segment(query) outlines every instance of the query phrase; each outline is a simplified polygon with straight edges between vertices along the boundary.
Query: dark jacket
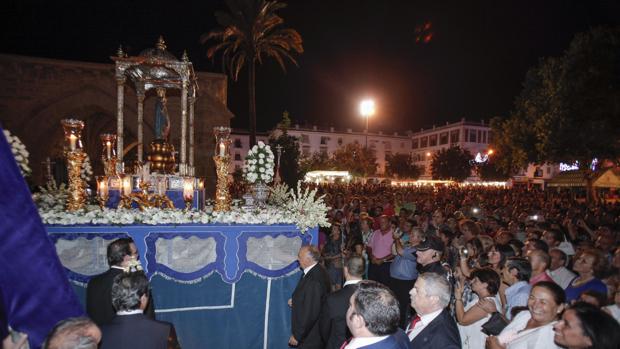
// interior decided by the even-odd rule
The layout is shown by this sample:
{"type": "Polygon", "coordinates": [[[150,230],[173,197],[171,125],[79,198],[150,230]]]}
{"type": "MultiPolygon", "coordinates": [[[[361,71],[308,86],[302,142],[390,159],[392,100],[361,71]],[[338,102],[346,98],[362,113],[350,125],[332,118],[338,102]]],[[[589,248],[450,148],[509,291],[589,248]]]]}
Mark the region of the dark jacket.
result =
{"type": "Polygon", "coordinates": [[[323,302],[326,296],[330,291],[330,283],[328,274],[320,264],[316,264],[307,274],[301,278],[292,295],[292,309],[291,324],[292,334],[299,343],[299,348],[323,348],[323,345],[319,329],[319,317],[323,302]]]}
{"type": "MultiPolygon", "coordinates": [[[[122,269],[110,268],[104,273],[94,276],[88,283],[86,293],[86,311],[90,318],[99,326],[109,323],[115,316],[117,312],[113,309],[111,294],[112,285],[116,276],[123,273],[122,269]]],[[[152,295],[149,294],[149,301],[145,313],[150,319],[155,319],[152,295]]]]}
{"type": "Polygon", "coordinates": [[[350,336],[346,322],[346,315],[349,305],[350,298],[356,289],[356,284],[350,284],[334,293],[328,294],[322,308],[320,319],[320,332],[324,343],[326,343],[325,349],[339,349],[344,341],[350,336]]]}
{"type": "Polygon", "coordinates": [[[165,322],[150,319],[143,314],[136,314],[134,315],[119,315],[113,318],[109,324],[101,326],[102,338],[100,349],[166,349],[168,345],[168,337],[171,333],[171,325],[165,322]]]}
{"type": "Polygon", "coordinates": [[[411,341],[412,348],[439,349],[461,349],[461,342],[458,328],[454,319],[450,314],[448,310],[446,308],[411,341]]]}

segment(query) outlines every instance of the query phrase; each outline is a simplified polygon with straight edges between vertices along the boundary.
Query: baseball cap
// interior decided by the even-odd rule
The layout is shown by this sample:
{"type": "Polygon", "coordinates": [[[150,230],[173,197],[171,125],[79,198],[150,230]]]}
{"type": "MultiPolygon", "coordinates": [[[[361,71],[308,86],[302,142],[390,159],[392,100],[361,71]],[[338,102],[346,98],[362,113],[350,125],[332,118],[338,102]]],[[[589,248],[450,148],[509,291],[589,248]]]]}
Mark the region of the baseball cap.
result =
{"type": "Polygon", "coordinates": [[[429,236],[422,242],[417,246],[417,250],[420,251],[424,251],[430,249],[438,251],[443,252],[445,247],[444,243],[442,242],[440,238],[433,236],[429,236]]]}

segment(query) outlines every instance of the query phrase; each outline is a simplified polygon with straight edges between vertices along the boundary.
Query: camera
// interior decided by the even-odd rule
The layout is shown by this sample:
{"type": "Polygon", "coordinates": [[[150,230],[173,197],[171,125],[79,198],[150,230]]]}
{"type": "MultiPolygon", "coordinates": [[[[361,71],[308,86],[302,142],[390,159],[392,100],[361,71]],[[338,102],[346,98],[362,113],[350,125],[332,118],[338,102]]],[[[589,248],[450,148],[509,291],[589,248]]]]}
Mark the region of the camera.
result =
{"type": "Polygon", "coordinates": [[[469,253],[468,249],[464,246],[459,249],[459,254],[464,257],[468,257],[469,253]]]}

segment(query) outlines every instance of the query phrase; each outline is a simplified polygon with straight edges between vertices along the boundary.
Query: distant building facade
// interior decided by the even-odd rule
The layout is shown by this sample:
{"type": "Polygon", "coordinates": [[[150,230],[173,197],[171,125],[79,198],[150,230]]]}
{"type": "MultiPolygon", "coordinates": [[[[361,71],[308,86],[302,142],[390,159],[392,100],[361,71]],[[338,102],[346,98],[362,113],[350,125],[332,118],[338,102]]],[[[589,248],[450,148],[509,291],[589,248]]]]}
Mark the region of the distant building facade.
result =
{"type": "Polygon", "coordinates": [[[419,131],[411,134],[411,153],[414,160],[415,164],[423,168],[423,172],[422,179],[431,179],[431,162],[434,154],[443,149],[456,146],[469,151],[475,157],[484,158],[488,153],[493,134],[489,126],[482,121],[480,123],[462,120],[455,123],[449,123],[445,125],[426,130],[423,129],[419,131]]]}
{"type": "MultiPolygon", "coordinates": [[[[348,129],[344,132],[333,128],[305,127],[295,125],[288,130],[288,134],[298,138],[301,156],[310,156],[314,153],[322,152],[331,155],[337,150],[345,145],[355,143],[363,146],[367,146],[374,151],[377,159],[377,175],[385,175],[387,157],[392,154],[407,154],[412,156],[416,164],[424,168],[423,178],[431,178],[430,165],[433,154],[442,149],[457,145],[470,151],[474,156],[478,154],[486,154],[489,148],[489,143],[492,138],[492,134],[489,125],[462,120],[458,122],[414,133],[410,132],[403,134],[395,133],[391,134],[358,132],[348,129]]],[[[249,132],[235,129],[231,136],[232,141],[231,154],[233,160],[231,164],[231,171],[242,168],[243,160],[249,149],[249,132]]],[[[257,141],[268,142],[269,133],[257,133],[257,141]]]]}

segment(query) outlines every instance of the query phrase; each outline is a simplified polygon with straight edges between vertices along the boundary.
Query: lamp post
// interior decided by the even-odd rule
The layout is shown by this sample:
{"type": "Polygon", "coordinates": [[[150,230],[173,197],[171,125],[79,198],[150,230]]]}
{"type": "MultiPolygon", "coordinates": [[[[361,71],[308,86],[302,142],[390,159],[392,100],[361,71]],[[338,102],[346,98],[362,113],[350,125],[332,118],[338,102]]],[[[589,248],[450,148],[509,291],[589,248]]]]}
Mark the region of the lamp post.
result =
{"type": "Polygon", "coordinates": [[[360,113],[366,120],[366,132],[365,147],[368,148],[368,144],[369,118],[370,117],[375,114],[375,104],[374,100],[370,99],[366,99],[360,102],[360,113]]]}

